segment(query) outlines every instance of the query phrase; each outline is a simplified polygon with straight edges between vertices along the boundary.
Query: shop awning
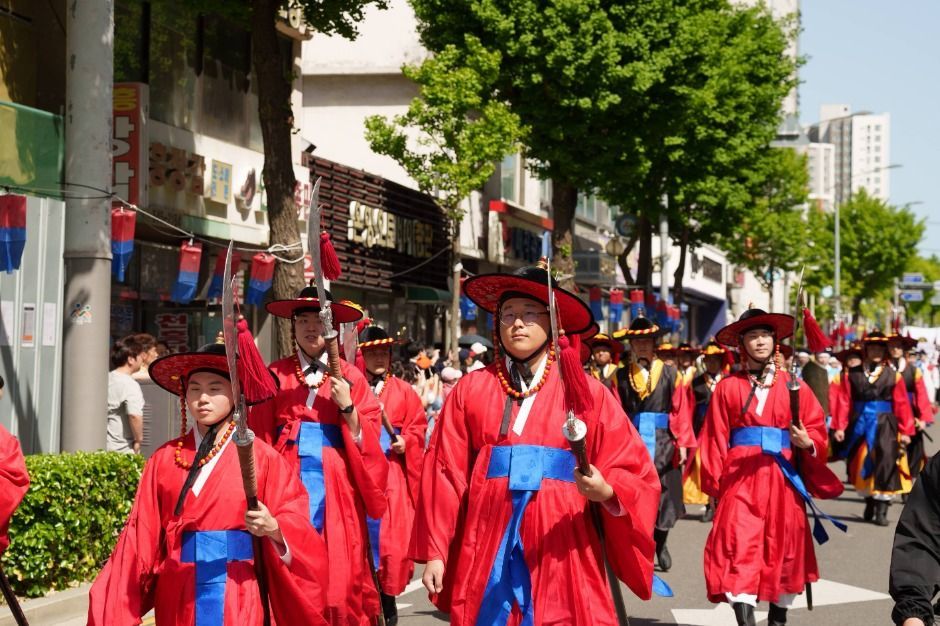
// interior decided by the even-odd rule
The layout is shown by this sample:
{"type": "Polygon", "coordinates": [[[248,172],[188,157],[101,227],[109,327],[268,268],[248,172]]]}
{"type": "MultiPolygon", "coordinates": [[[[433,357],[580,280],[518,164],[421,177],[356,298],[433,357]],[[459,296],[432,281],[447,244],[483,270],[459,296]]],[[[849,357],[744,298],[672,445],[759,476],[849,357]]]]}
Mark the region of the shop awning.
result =
{"type": "Polygon", "coordinates": [[[452,300],[452,296],[451,292],[426,286],[406,285],[406,300],[411,303],[428,304],[449,304],[452,300]]]}

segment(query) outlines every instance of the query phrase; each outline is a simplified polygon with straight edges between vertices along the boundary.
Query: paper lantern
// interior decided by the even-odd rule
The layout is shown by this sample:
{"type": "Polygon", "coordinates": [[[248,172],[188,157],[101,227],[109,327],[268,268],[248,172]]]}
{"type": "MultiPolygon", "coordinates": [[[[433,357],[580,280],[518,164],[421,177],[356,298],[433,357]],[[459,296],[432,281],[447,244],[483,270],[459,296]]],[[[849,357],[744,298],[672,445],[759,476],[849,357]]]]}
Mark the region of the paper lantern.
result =
{"type": "Polygon", "coordinates": [[[133,253],[134,247],[134,238],[137,212],[120,206],[111,209],[111,239],[112,261],[112,273],[118,282],[125,281],[125,272],[133,253]]]}
{"type": "MultiPolygon", "coordinates": [[[[226,257],[226,253],[220,253],[217,258],[207,295],[208,299],[218,298],[222,296],[223,288],[224,269],[226,257]]],[[[241,257],[238,251],[233,249],[232,256],[231,270],[233,276],[237,274],[241,261],[241,257]]]]}
{"type": "Polygon", "coordinates": [[[0,195],[0,269],[8,273],[19,268],[26,242],[26,213],[27,197],[20,195],[0,195]]]}
{"type": "Polygon", "coordinates": [[[191,241],[182,243],[180,253],[179,274],[172,290],[170,300],[183,304],[191,302],[196,294],[202,250],[201,243],[191,241]]]}
{"type": "Polygon", "coordinates": [[[252,259],[249,282],[245,300],[246,304],[259,305],[263,303],[265,294],[269,291],[273,283],[273,276],[275,268],[275,257],[267,253],[257,253],[252,259]]]}

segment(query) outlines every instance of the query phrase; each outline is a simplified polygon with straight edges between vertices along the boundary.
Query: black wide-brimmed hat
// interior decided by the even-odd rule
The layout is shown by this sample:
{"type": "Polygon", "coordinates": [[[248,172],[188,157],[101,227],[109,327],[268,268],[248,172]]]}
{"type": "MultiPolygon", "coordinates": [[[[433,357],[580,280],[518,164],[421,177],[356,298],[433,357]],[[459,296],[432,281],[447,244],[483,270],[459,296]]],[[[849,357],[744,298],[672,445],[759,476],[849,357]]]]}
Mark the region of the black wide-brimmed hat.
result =
{"type": "Polygon", "coordinates": [[[624,350],[623,344],[604,333],[596,333],[595,335],[586,341],[592,351],[599,346],[607,347],[608,349],[614,357],[619,356],[624,350]]]}
{"type": "Polygon", "coordinates": [[[863,356],[862,348],[861,344],[857,342],[853,342],[851,345],[840,351],[834,353],[833,356],[835,358],[840,362],[844,364],[850,356],[854,355],[861,359],[863,356]]]}
{"type": "Polygon", "coordinates": [[[622,341],[639,338],[657,338],[665,332],[654,322],[648,318],[642,316],[638,316],[632,320],[629,328],[618,329],[612,333],[613,338],[622,341]]]}
{"type": "Polygon", "coordinates": [[[722,356],[727,353],[727,349],[722,346],[722,345],[715,341],[711,341],[701,350],[701,354],[706,357],[709,356],[722,356]]]}
{"type": "Polygon", "coordinates": [[[902,343],[902,347],[904,351],[908,351],[913,349],[918,345],[918,341],[912,337],[898,334],[899,333],[892,333],[887,336],[888,341],[898,340],[902,343]]]}
{"type": "Polygon", "coordinates": [[[738,320],[722,328],[716,335],[716,340],[724,345],[735,347],[739,344],[739,337],[749,330],[757,328],[766,328],[770,329],[778,343],[792,335],[795,322],[794,317],[787,314],[769,313],[757,308],[749,308],[742,313],[738,320]]]}
{"type": "MultiPolygon", "coordinates": [[[[318,312],[320,308],[319,296],[316,287],[308,286],[302,289],[295,299],[277,300],[265,304],[267,311],[273,315],[283,318],[291,319],[300,311],[318,312]]],[[[333,314],[334,324],[356,322],[363,317],[363,311],[352,303],[348,301],[334,301],[331,292],[326,289],[326,295],[331,304],[331,309],[333,314]]]]}
{"type": "Polygon", "coordinates": [[[371,325],[364,328],[360,333],[358,337],[358,344],[360,349],[366,349],[379,347],[383,346],[388,347],[398,342],[394,339],[390,337],[385,329],[377,325],[371,325]]]}
{"type": "MultiPolygon", "coordinates": [[[[548,306],[549,297],[547,265],[543,259],[538,265],[521,268],[512,273],[494,273],[477,275],[466,280],[463,285],[463,293],[479,307],[488,312],[497,316],[499,307],[502,301],[511,297],[523,297],[532,299],[548,306]]],[[[551,282],[556,301],[559,327],[568,334],[580,334],[590,328],[594,321],[590,308],[574,294],[559,287],[556,280],[552,278],[551,282]]]]}
{"type": "Polygon", "coordinates": [[[889,337],[879,330],[873,330],[865,335],[862,339],[863,346],[874,345],[886,345],[889,340],[889,337]]]}

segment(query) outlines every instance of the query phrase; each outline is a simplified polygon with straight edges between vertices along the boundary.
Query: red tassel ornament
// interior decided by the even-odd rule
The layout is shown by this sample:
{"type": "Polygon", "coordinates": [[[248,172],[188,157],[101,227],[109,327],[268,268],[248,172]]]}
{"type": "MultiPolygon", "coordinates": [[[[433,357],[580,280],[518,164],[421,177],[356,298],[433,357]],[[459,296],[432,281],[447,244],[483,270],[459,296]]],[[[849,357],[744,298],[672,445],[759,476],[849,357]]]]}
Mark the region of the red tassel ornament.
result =
{"type": "Polygon", "coordinates": [[[825,335],[816,320],[811,313],[809,309],[804,307],[803,312],[803,320],[805,337],[810,351],[815,354],[822,352],[831,347],[831,343],[825,335]]]}
{"type": "Polygon", "coordinates": [[[366,365],[361,349],[357,349],[355,359],[354,365],[361,371],[364,376],[367,375],[366,365]]]}
{"type": "Polygon", "coordinates": [[[277,394],[278,388],[259,351],[245,319],[238,319],[236,326],[237,330],[238,358],[237,364],[239,381],[247,404],[252,405],[268,400],[277,394]]]}
{"type": "Polygon", "coordinates": [[[324,232],[320,234],[320,245],[321,263],[324,277],[331,281],[338,279],[341,275],[341,267],[334,247],[328,233],[324,232]]]}
{"type": "Polygon", "coordinates": [[[566,409],[572,411],[577,417],[583,417],[593,410],[593,402],[590,388],[588,384],[587,377],[580,360],[581,342],[579,335],[563,335],[557,340],[561,353],[559,358],[560,366],[560,372],[563,378],[566,409]]]}

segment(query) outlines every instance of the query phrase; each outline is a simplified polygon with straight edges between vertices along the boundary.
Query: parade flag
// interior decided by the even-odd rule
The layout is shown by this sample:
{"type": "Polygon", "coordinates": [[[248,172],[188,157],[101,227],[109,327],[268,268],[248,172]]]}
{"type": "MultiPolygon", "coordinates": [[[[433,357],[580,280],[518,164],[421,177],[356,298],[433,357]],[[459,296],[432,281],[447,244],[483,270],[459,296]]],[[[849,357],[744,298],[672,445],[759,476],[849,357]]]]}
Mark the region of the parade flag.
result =
{"type": "Polygon", "coordinates": [[[638,288],[630,291],[629,298],[630,296],[630,313],[631,319],[636,319],[636,318],[644,315],[644,292],[638,288]]]}
{"type": "Polygon", "coordinates": [[[27,201],[26,196],[8,194],[0,196],[0,269],[8,273],[19,268],[26,242],[26,209],[27,201]]]}
{"type": "Polygon", "coordinates": [[[671,332],[669,316],[668,305],[665,301],[657,299],[656,306],[656,323],[662,328],[670,329],[671,332]]]}
{"type": "Polygon", "coordinates": [[[460,309],[460,316],[462,320],[471,321],[476,320],[478,313],[477,305],[465,295],[461,295],[459,303],[460,309]]]}
{"type": "Polygon", "coordinates": [[[123,205],[111,209],[111,239],[112,261],[112,273],[118,282],[124,282],[126,269],[132,256],[134,248],[134,239],[137,211],[126,210],[123,205]]]}
{"type": "Polygon", "coordinates": [[[610,326],[612,329],[620,327],[622,321],[624,293],[621,289],[611,289],[609,299],[609,318],[610,326]]]}
{"type": "Polygon", "coordinates": [[[252,262],[249,281],[245,300],[246,304],[259,305],[263,303],[265,294],[270,290],[273,282],[273,276],[275,268],[275,256],[263,252],[257,254],[252,258],[252,262]]]}
{"type": "MultiPolygon", "coordinates": [[[[213,274],[207,294],[207,299],[221,298],[223,290],[223,279],[226,255],[220,253],[217,258],[213,274]]],[[[233,276],[237,274],[241,260],[240,253],[233,249],[231,266],[233,276]]]]}
{"type": "Polygon", "coordinates": [[[195,296],[197,287],[202,250],[202,244],[190,241],[181,244],[179,271],[178,277],[173,287],[170,299],[175,302],[187,305],[195,296]]]}
{"type": "Polygon", "coordinates": [[[600,288],[596,286],[589,288],[589,302],[592,313],[595,320],[599,320],[603,319],[602,298],[602,293],[600,288]]]}

